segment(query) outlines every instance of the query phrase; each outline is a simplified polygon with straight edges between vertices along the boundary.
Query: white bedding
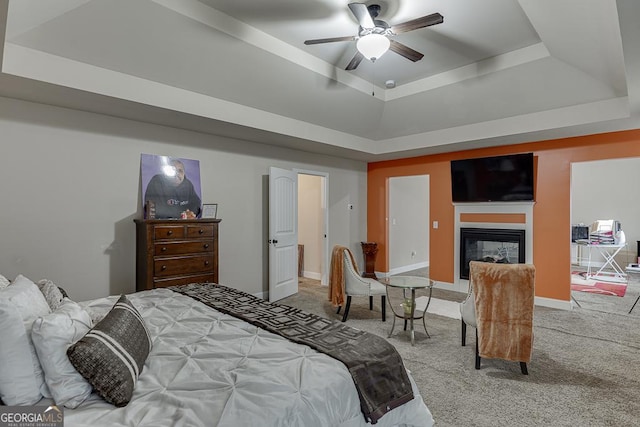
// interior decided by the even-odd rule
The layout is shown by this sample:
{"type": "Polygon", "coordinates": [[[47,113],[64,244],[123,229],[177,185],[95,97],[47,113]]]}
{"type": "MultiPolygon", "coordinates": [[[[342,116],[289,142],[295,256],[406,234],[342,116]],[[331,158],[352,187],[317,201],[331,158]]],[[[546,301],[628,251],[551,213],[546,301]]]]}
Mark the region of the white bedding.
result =
{"type": "MultiPolygon", "coordinates": [[[[142,314],[153,340],[153,347],[137,383],[132,400],[126,407],[116,408],[94,394],[76,410],[65,409],[65,426],[324,426],[366,426],[355,385],[347,369],[341,362],[305,346],[293,343],[279,336],[217,311],[189,297],[162,288],[129,295],[130,300],[142,314]]],[[[412,378],[411,380],[415,399],[383,415],[376,425],[382,427],[395,425],[432,426],[433,420],[412,378]]],[[[81,303],[96,318],[109,311],[118,297],[110,297],[81,303]]]]}

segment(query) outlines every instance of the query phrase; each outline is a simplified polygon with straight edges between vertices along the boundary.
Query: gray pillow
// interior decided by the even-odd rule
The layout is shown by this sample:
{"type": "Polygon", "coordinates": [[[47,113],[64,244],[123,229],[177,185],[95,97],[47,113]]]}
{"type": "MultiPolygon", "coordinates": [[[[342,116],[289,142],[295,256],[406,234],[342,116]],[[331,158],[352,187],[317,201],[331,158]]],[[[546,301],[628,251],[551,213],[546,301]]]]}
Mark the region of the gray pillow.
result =
{"type": "Polygon", "coordinates": [[[143,320],[139,313],[123,294],[122,295],[107,315],[81,339],[67,350],[67,354],[71,363],[79,373],[83,376],[106,401],[119,407],[127,405],[131,398],[137,381],[152,346],[151,339],[143,320]]]}
{"type": "Polygon", "coordinates": [[[51,310],[51,311],[55,311],[61,305],[65,295],[61,292],[60,288],[56,285],[50,280],[46,279],[43,279],[39,281],[38,280],[37,284],[51,310]]]}

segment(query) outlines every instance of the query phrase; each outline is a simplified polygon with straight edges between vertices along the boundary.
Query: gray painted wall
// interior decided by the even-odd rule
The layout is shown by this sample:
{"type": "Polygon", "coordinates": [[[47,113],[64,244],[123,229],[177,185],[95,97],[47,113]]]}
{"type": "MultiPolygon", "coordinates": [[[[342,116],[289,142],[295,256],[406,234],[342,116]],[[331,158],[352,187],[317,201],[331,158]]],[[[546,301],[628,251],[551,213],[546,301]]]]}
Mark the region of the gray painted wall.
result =
{"type": "Polygon", "coordinates": [[[76,301],[135,291],[135,228],[133,220],[142,216],[140,188],[140,153],[159,154],[200,160],[203,203],[218,203],[218,218],[222,219],[220,226],[220,283],[255,294],[262,294],[268,290],[267,236],[268,232],[268,172],[270,165],[287,169],[299,168],[329,173],[329,245],[348,245],[363,264],[359,241],[366,241],[366,163],[215,136],[84,112],[9,99],[0,97],[0,152],[2,163],[0,170],[0,191],[2,202],[0,213],[0,274],[12,279],[19,273],[35,281],[46,277],[65,288],[76,301]],[[347,210],[347,204],[353,204],[353,210],[347,210]]]}

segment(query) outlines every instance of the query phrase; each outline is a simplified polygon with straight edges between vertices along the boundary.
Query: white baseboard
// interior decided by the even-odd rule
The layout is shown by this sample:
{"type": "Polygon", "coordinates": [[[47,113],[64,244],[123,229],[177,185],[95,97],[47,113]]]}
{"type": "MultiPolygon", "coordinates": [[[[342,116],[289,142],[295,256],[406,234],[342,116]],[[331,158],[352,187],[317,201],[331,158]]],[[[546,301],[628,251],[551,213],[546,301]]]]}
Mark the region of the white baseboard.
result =
{"type": "Polygon", "coordinates": [[[461,279],[457,284],[445,282],[435,282],[434,288],[438,289],[442,289],[457,292],[462,293],[466,295],[468,292],[468,280],[461,279]]]}
{"type": "MultiPolygon", "coordinates": [[[[543,297],[536,297],[534,299],[534,304],[538,306],[564,310],[570,310],[573,308],[573,304],[569,301],[560,300],[543,297]]],[[[459,283],[455,284],[446,282],[440,282],[436,281],[433,288],[447,290],[461,293],[460,301],[463,300],[468,291],[468,281],[461,279],[459,283]]],[[[261,292],[253,294],[253,295],[259,298],[266,300],[268,299],[268,292],[261,292]]],[[[388,277],[389,273],[376,272],[377,277],[388,277]]],[[[317,280],[320,280],[319,276],[317,280]]]]}
{"type": "Polygon", "coordinates": [[[388,273],[384,272],[376,272],[375,274],[383,277],[387,277],[391,275],[395,275],[400,274],[405,272],[429,267],[429,263],[430,262],[427,261],[418,263],[395,268],[391,269],[388,273]]]}
{"type": "MultiPolygon", "coordinates": [[[[544,297],[536,297],[534,299],[534,305],[539,306],[565,310],[572,310],[572,305],[571,301],[558,300],[544,297]]],[[[468,292],[468,280],[461,279],[459,283],[455,284],[446,282],[436,282],[433,288],[447,290],[462,293],[461,300],[468,292]]]]}
{"type": "Polygon", "coordinates": [[[538,306],[548,307],[550,308],[566,310],[572,310],[572,305],[571,301],[566,301],[554,299],[543,297],[537,297],[537,295],[534,299],[534,304],[538,306]]]}
{"type": "Polygon", "coordinates": [[[303,271],[303,277],[315,280],[321,280],[322,275],[321,274],[321,273],[305,271],[303,271]]]}

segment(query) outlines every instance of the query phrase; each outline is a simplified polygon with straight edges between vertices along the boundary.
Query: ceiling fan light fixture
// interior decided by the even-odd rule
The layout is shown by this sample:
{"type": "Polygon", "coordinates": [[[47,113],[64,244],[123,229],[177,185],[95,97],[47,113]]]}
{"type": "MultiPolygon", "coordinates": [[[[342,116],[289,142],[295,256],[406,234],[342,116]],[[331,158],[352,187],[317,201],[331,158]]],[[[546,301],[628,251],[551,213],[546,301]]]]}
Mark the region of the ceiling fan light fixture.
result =
{"type": "Polygon", "coordinates": [[[384,54],[390,48],[390,40],[385,36],[381,34],[374,34],[368,34],[359,38],[356,45],[359,52],[366,58],[373,62],[384,54]]]}

